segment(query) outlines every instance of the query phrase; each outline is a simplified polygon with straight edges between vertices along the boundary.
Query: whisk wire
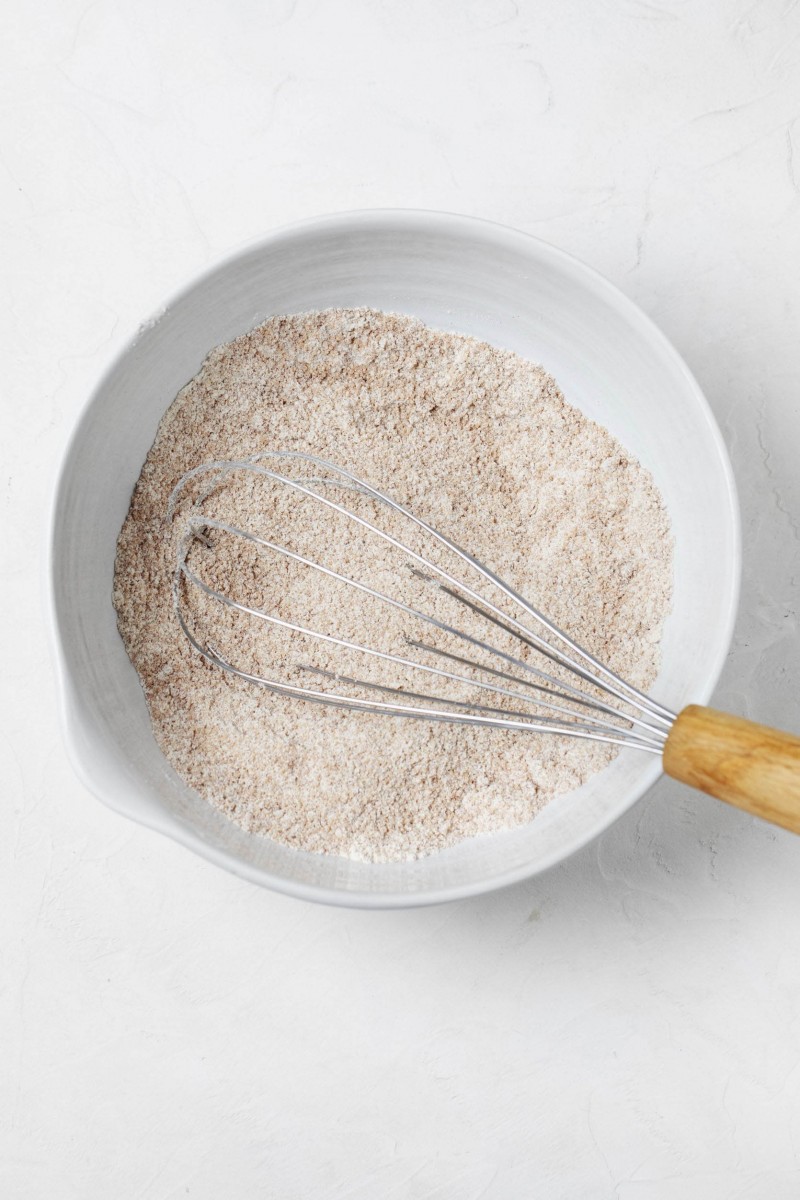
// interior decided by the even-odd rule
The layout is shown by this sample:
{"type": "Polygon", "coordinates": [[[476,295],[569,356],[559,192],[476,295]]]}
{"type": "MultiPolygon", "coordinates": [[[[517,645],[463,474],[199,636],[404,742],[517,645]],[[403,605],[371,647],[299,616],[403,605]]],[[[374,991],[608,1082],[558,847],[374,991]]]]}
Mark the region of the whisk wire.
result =
{"type": "MultiPolygon", "coordinates": [[[[212,599],[238,611],[289,631],[319,640],[346,650],[358,652],[402,667],[425,672],[432,675],[522,701],[529,701],[529,697],[519,692],[452,672],[342,638],[337,637],[278,617],[261,609],[247,605],[209,586],[185,564],[183,574],[188,580],[212,599]]],[[[537,698],[535,702],[538,706],[575,718],[576,714],[560,706],[537,698]]],[[[627,732],[602,721],[595,721],[594,728],[622,736],[627,732]]],[[[259,676],[260,682],[269,682],[259,676]]]]}
{"type": "MultiPolygon", "coordinates": [[[[576,688],[528,664],[497,647],[473,636],[421,610],[274,542],[224,521],[204,516],[196,516],[189,519],[189,529],[197,529],[205,546],[210,546],[206,531],[214,529],[241,538],[342,583],[459,638],[532,674],[548,683],[546,687],[470,659],[455,655],[433,645],[408,638],[408,644],[427,652],[439,654],[480,671],[511,680],[519,685],[540,691],[543,695],[582,707],[592,709],[618,719],[620,714],[608,704],[588,698],[576,688]]],[[[640,718],[630,714],[626,719],[652,734],[658,734],[661,730],[640,718]]],[[[502,628],[507,627],[465,598],[464,603],[502,628]]],[[[235,607],[230,598],[208,591],[213,598],[235,607]]],[[[442,589],[457,599],[462,599],[450,588],[442,589]]],[[[430,578],[414,568],[413,573],[424,579],[430,578]]],[[[187,573],[188,577],[206,590],[196,577],[187,573]]],[[[396,656],[386,655],[387,659],[397,663],[401,661],[396,656]]],[[[319,637],[316,631],[304,630],[310,636],[319,637]]],[[[350,648],[370,652],[351,643],[350,648]]],[[[261,612],[261,617],[281,623],[261,612]]],[[[421,664],[414,665],[426,670],[421,664]]]]}
{"type": "Polygon", "coordinates": [[[193,503],[179,544],[173,586],[173,602],[179,624],[193,648],[215,666],[280,693],[346,708],[495,728],[555,733],[661,753],[675,715],[603,665],[476,558],[393,499],[340,466],[301,452],[271,451],[243,461],[209,461],[182,475],[171,494],[167,516],[172,520],[180,494],[190,482],[204,475],[212,476],[193,503]],[[413,573],[558,666],[635,712],[621,711],[488,642],[276,542],[206,514],[202,506],[219,485],[235,471],[252,472],[315,501],[386,541],[418,565],[409,567],[413,573]],[[210,530],[242,538],[344,584],[461,639],[544,682],[537,683],[407,636],[406,644],[425,653],[430,652],[515,685],[512,689],[325,633],[246,604],[209,586],[186,562],[192,543],[200,539],[208,548],[210,530]],[[556,712],[558,717],[512,712],[483,704],[397,688],[309,666],[302,667],[342,684],[397,697],[393,702],[373,700],[305,687],[246,672],[193,632],[182,611],[181,591],[184,582],[197,588],[214,601],[289,631],[382,661],[556,712]],[[368,519],[319,492],[321,484],[354,491],[384,505],[412,523],[479,573],[566,648],[556,647],[467,584],[368,519]],[[262,465],[263,458],[289,459],[314,464],[337,477],[297,480],[262,465]],[[402,699],[436,704],[434,709],[398,702],[402,699]],[[521,686],[537,692],[536,697],[515,690],[521,686]],[[562,705],[582,707],[582,714],[562,705]]]}

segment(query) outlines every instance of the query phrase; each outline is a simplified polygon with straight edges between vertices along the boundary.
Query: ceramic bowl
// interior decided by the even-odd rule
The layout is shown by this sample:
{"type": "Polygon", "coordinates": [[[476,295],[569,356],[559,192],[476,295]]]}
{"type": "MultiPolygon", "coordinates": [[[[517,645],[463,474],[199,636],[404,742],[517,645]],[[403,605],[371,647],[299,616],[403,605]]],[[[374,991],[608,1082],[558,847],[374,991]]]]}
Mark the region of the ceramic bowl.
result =
{"type": "Polygon", "coordinates": [[[543,871],[596,837],[641,797],[660,774],[659,760],[628,749],[580,789],[555,799],[529,826],[472,840],[419,861],[373,864],[303,853],[242,831],[190,790],[173,771],[154,741],[140,684],[117,632],[111,596],[115,544],[139,472],[163,413],[212,348],[237,336],[274,314],[339,306],[365,306],[411,314],[432,326],[469,334],[544,364],[559,382],[568,400],[605,426],[651,471],[668,507],[675,539],[674,602],[662,642],[662,668],[651,693],[670,708],[708,700],[726,656],[736,612],[740,564],[738,512],[730,464],[715,420],[695,380],[670,343],[635,305],[593,270],[553,247],[514,230],[470,218],[428,212],[376,211],[331,216],[275,232],[202,273],[142,327],[109,368],[88,401],[67,449],[54,496],[49,555],[51,611],[65,733],[72,762],[84,783],[110,807],[252,881],[310,900],[368,907],[416,905],[475,895],[543,871]]]}

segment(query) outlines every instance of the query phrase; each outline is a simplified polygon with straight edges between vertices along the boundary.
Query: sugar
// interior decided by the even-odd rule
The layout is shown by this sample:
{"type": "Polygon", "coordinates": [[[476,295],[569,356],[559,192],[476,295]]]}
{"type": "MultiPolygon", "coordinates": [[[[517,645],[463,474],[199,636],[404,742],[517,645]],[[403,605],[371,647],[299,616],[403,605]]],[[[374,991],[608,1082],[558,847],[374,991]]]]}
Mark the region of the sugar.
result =
{"type": "MultiPolygon", "coordinates": [[[[603,661],[635,685],[646,689],[657,673],[661,628],[670,604],[672,553],[668,516],[650,475],[609,433],[568,404],[544,369],[509,352],[457,334],[432,330],[411,317],[357,308],[277,317],[213,353],[167,411],[141,473],[118,544],[114,597],[120,632],[144,688],[156,736],[167,758],[190,786],[246,830],[309,851],[373,860],[415,858],[469,837],[529,822],[553,796],[575,788],[612,759],[612,747],[560,738],[354,713],[277,695],[210,666],[189,646],[172,612],[172,576],[180,523],[165,520],[170,491],[186,470],[211,459],[238,459],[274,449],[303,451],[331,459],[380,486],[483,560],[603,661]]],[[[287,564],[262,571],[249,548],[222,536],[210,551],[197,547],[198,573],[245,601],[314,627],[398,652],[408,631],[402,614],[380,611],[287,564]]],[[[294,508],[245,473],[230,478],[212,499],[215,514],[253,529],[290,527],[299,550],[334,567],[453,619],[445,599],[411,578],[401,559],[307,508],[294,508]]],[[[260,674],[297,679],[298,640],[193,596],[192,616],[229,658],[260,674]]],[[[315,664],[334,671],[356,669],[328,649],[316,647],[315,664]]],[[[412,683],[381,668],[368,676],[400,687],[412,683]]],[[[447,691],[446,680],[417,681],[418,690],[447,691]]]]}

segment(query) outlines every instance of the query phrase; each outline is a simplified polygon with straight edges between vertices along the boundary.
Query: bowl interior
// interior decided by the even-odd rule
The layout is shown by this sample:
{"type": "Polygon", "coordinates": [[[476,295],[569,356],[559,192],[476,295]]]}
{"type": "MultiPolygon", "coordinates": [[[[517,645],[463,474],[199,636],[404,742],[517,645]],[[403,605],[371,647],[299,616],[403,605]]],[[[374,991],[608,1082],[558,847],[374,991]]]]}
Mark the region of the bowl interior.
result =
{"type": "Polygon", "coordinates": [[[129,344],[99,384],[73,436],[56,490],[51,543],[51,593],[66,729],[73,762],[87,785],[114,808],[172,836],[239,874],[308,898],[376,906],[432,901],[486,890],[546,868],[596,835],[635,801],[660,773],[656,758],[627,750],[579,790],[556,799],[530,826],[468,842],[432,857],[409,863],[368,864],[301,853],[242,832],[181,783],[155,744],[139,682],[117,634],[111,592],[115,545],[134,485],[162,414],[212,349],[274,314],[335,306],[366,306],[412,314],[435,327],[471,334],[540,362],[557,378],[568,400],[605,426],[652,471],[669,511],[675,537],[674,607],[664,634],[661,672],[652,694],[672,708],[709,697],[728,649],[738,593],[739,558],[737,509],[728,459],[711,413],[686,367],[665,339],[632,303],[587,268],[544,243],[496,225],[438,214],[377,212],[333,217],[281,232],[229,258],[186,289],[129,344]]]}

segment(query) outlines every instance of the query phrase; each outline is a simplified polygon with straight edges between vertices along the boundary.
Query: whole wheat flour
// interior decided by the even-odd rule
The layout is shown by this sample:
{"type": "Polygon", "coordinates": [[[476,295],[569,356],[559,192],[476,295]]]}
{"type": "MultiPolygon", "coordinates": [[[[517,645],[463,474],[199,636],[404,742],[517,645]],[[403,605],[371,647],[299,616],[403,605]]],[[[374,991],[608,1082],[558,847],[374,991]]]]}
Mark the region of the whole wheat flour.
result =
{"type": "MultiPolygon", "coordinates": [[[[212,353],[165,414],[141,473],[118,544],[114,594],[120,632],[142,682],[158,744],[184,780],[241,827],[305,850],[373,860],[416,858],[468,837],[528,822],[554,796],[579,785],[613,758],[613,749],[595,743],[355,713],[278,695],[210,666],[189,646],[172,612],[172,578],[181,521],[166,520],[170,492],[185,471],[211,459],[241,459],[276,449],[311,453],[341,464],[385,490],[483,560],[584,645],[634,685],[647,689],[657,674],[660,635],[671,594],[672,545],[667,514],[650,476],[609,433],[568,404],[543,368],[469,337],[433,330],[409,317],[357,308],[277,317],[212,353]]],[[[412,573],[398,553],[374,545],[359,530],[245,472],[228,476],[206,501],[212,516],[266,534],[291,530],[292,548],[468,630],[471,614],[412,573]]],[[[296,623],[398,653],[407,653],[408,619],[283,560],[264,561],[263,552],[240,540],[216,534],[211,545],[193,545],[190,564],[211,586],[296,623]]],[[[327,676],[309,673],[309,639],[267,626],[195,593],[185,598],[192,625],[226,657],[246,670],[327,690],[327,676]]],[[[358,664],[330,645],[314,645],[314,667],[420,691],[419,682],[380,663],[358,664]]],[[[432,679],[429,692],[448,695],[448,680],[432,679]]],[[[506,697],[482,698],[483,703],[515,707],[506,697]]]]}

